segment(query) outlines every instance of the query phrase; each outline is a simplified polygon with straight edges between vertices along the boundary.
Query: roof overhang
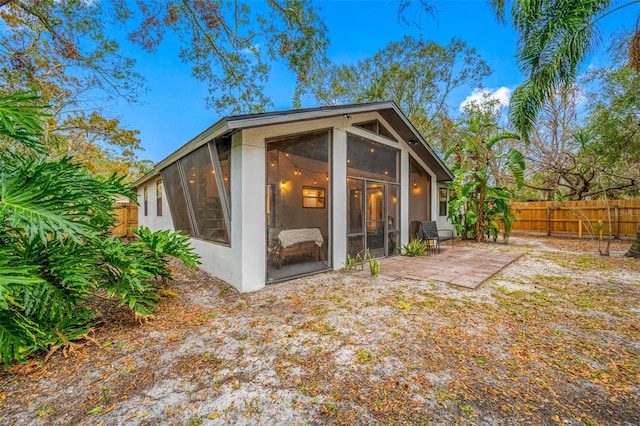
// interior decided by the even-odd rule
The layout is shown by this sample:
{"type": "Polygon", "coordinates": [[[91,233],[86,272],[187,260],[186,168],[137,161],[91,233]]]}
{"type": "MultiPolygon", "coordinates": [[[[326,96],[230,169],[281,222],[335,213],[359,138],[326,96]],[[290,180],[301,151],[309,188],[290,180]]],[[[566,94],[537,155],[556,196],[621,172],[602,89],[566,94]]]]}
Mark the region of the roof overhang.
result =
{"type": "Polygon", "coordinates": [[[349,116],[353,114],[368,112],[377,112],[388,122],[404,141],[408,143],[411,150],[435,173],[437,181],[448,181],[453,180],[454,176],[444,163],[393,101],[310,108],[294,110],[288,110],[231,116],[223,118],[201,133],[157,164],[152,171],[136,181],[136,187],[158,175],[160,171],[178,159],[208,142],[217,138],[228,136],[242,129],[310,120],[314,120],[339,116],[349,116]]]}

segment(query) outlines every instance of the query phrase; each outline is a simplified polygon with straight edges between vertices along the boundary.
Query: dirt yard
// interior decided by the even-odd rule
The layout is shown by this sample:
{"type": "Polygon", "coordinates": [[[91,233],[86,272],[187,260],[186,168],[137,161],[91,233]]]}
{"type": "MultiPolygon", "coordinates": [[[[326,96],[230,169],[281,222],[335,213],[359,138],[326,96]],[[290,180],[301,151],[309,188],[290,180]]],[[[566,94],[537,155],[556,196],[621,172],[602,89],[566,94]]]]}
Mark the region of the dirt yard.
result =
{"type": "Polygon", "coordinates": [[[599,257],[594,243],[572,240],[513,237],[509,244],[483,244],[489,260],[493,250],[522,252],[523,256],[477,289],[469,290],[433,281],[386,281],[381,278],[364,278],[338,271],[271,286],[257,293],[242,294],[199,271],[187,271],[175,265],[176,282],[166,291],[156,319],[140,326],[129,313],[105,305],[101,323],[95,329],[95,341],[72,347],[67,358],[58,352],[45,363],[44,355],[0,373],[0,424],[151,425],[272,425],[375,424],[582,425],[640,425],[640,261],[621,257],[631,243],[613,244],[611,257],[599,257]]]}

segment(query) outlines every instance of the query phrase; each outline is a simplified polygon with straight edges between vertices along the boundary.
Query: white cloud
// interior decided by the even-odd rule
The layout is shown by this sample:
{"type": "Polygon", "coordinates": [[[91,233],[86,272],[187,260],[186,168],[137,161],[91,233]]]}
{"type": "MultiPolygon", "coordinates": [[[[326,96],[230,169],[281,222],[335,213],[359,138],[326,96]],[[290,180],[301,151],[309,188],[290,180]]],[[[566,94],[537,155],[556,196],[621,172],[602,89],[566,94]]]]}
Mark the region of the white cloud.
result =
{"type": "Polygon", "coordinates": [[[259,52],[260,50],[260,44],[255,44],[251,47],[255,50],[253,50],[249,48],[243,48],[241,51],[242,54],[248,55],[252,56],[255,55],[255,52],[259,52]]]}
{"type": "Polygon", "coordinates": [[[484,101],[489,100],[497,100],[500,106],[504,108],[508,106],[513,91],[507,87],[503,86],[497,89],[475,88],[472,93],[472,94],[466,97],[460,104],[460,111],[463,111],[466,106],[473,104],[480,104],[484,101]]]}

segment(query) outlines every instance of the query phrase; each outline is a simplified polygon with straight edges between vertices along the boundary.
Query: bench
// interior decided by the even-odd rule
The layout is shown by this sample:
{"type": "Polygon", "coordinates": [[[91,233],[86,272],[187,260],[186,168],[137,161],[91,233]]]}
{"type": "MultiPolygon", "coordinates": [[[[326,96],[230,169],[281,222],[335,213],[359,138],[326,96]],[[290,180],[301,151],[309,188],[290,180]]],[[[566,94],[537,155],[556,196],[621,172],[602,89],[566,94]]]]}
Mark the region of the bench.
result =
{"type": "Polygon", "coordinates": [[[315,228],[300,228],[302,229],[283,230],[278,235],[278,239],[272,249],[272,257],[278,269],[280,269],[285,258],[297,255],[309,255],[317,261],[319,260],[320,248],[324,242],[322,235],[319,229],[315,228]]]}

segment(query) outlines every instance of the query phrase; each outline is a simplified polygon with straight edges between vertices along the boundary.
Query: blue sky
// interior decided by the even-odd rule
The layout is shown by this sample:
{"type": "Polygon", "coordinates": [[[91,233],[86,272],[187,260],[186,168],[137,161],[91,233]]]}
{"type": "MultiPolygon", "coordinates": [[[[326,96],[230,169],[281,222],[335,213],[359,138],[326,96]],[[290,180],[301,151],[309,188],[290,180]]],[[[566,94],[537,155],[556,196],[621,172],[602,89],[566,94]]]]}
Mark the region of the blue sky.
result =
{"type": "MultiPolygon", "coordinates": [[[[484,80],[484,87],[505,96],[524,80],[519,72],[515,59],[517,37],[511,27],[498,23],[486,0],[439,0],[435,15],[422,15],[420,28],[399,23],[397,15],[397,2],[392,0],[362,0],[350,1],[326,0],[313,2],[318,6],[327,26],[330,43],[328,54],[330,59],[339,63],[349,63],[371,56],[390,43],[399,40],[407,34],[426,41],[432,40],[445,45],[454,37],[464,40],[470,46],[476,48],[483,58],[493,68],[493,74],[484,80]]],[[[143,103],[135,105],[117,104],[114,107],[124,126],[139,130],[144,150],[138,156],[158,162],[219,119],[219,114],[205,107],[206,86],[192,77],[189,65],[182,64],[178,57],[178,46],[167,39],[156,54],[151,55],[132,48],[126,53],[137,58],[137,69],[147,80],[148,92],[142,96],[143,103]]],[[[273,110],[291,109],[295,78],[282,67],[275,66],[264,91],[272,98],[273,110]]],[[[605,35],[626,25],[633,25],[640,9],[638,5],[630,10],[613,14],[602,21],[605,35]]],[[[475,90],[472,86],[453,92],[448,101],[450,106],[455,109],[475,90]]],[[[605,53],[605,42],[583,66],[588,66],[605,53]]],[[[303,107],[316,106],[308,100],[303,99],[303,107]]]]}

